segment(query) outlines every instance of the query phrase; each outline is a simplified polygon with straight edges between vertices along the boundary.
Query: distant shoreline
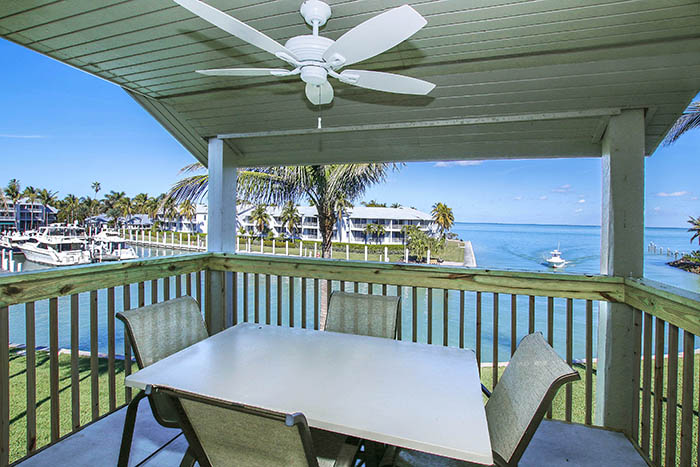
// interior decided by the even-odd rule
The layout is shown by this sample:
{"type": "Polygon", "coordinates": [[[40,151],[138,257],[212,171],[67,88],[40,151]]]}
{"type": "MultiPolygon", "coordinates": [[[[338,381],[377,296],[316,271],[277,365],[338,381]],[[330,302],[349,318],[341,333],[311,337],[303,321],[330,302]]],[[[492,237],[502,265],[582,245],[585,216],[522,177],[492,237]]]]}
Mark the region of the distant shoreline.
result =
{"type": "Polygon", "coordinates": [[[673,261],[667,263],[668,265],[691,273],[700,274],[700,264],[696,262],[681,259],[673,261]]]}
{"type": "MultiPolygon", "coordinates": [[[[454,224],[477,225],[493,225],[512,226],[529,226],[552,227],[589,227],[600,228],[600,225],[576,224],[552,224],[530,223],[515,223],[493,222],[481,222],[455,221],[454,224]]],[[[645,228],[679,230],[687,230],[686,227],[655,226],[645,226],[645,228]]]]}

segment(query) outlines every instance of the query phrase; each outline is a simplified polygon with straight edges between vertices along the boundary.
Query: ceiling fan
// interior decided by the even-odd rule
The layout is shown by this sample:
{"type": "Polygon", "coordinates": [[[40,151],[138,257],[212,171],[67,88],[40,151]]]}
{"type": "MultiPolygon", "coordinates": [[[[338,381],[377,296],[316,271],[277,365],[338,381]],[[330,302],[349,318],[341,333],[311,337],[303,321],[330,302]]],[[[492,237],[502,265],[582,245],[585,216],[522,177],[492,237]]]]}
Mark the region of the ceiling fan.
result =
{"type": "Polygon", "coordinates": [[[344,67],[371,58],[392,48],[410,37],[428,23],[421,15],[408,5],[397,7],[375,16],[346,32],[336,41],[318,35],[319,28],[325,24],[331,15],[331,6],[320,0],[305,0],[299,12],[313,29],[313,34],[292,37],[283,45],[257,30],[221,11],[199,0],[173,0],[178,4],[215,26],[236,37],[272,54],[293,66],[292,70],[281,68],[239,68],[196,70],[201,74],[213,76],[271,76],[284,77],[298,74],[306,84],[305,92],[308,99],[314,105],[330,104],[334,96],[333,88],[328,81],[328,75],[350,85],[379,91],[403,94],[426,95],[435,87],[433,83],[397,74],[362,70],[340,70],[344,67]]]}

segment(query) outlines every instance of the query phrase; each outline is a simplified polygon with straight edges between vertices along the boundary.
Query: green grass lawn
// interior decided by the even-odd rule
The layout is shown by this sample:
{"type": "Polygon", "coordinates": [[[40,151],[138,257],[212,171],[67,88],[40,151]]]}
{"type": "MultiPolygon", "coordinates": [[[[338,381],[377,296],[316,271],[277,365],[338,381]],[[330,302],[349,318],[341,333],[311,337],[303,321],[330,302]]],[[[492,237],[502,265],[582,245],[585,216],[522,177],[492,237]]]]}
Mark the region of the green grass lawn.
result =
{"type": "MultiPolygon", "coordinates": [[[[11,463],[27,454],[26,427],[26,357],[13,350],[10,354],[10,459],[11,463]]],[[[47,352],[37,351],[36,355],[37,429],[37,449],[50,442],[49,360],[47,352]]],[[[60,431],[62,435],[69,433],[71,429],[70,357],[66,355],[59,355],[60,431]]],[[[85,424],[91,421],[90,366],[88,357],[79,359],[81,424],[85,424]]],[[[572,422],[585,423],[585,369],[577,367],[582,380],[572,384],[572,422]]],[[[99,359],[100,414],[106,414],[109,410],[107,359],[99,359]]],[[[116,364],[116,406],[124,404],[123,362],[118,360],[116,364]]],[[[562,387],[553,404],[553,418],[565,420],[565,391],[562,387]]],[[[677,463],[679,458],[681,433],[680,422],[682,398],[681,393],[681,382],[679,377],[679,389],[677,411],[677,463]]],[[[696,384],[693,400],[695,414],[694,419],[693,446],[697,446],[698,434],[698,388],[696,384]]],[[[482,370],[482,383],[489,388],[492,388],[492,369],[485,366],[482,370]]],[[[700,356],[695,355],[695,382],[700,374],[700,356]]],[[[665,433],[666,404],[664,404],[664,421],[661,431],[665,433]]],[[[593,377],[593,402],[595,405],[595,371],[593,377]]],[[[664,388],[666,388],[667,378],[666,368],[664,368],[664,388]]],[[[695,451],[691,465],[698,465],[695,451]]],[[[679,358],[679,368],[682,368],[682,358],[679,358]]],[[[505,369],[500,367],[499,374],[505,369]]],[[[132,371],[136,371],[135,363],[132,371]]]]}

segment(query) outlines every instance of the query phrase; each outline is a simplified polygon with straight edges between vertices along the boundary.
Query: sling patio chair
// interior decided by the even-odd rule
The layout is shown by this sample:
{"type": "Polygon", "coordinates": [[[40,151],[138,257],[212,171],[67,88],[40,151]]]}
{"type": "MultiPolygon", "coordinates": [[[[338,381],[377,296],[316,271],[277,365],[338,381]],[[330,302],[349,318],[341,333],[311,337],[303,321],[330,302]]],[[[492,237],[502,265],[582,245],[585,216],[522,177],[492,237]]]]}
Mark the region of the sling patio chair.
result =
{"type": "Polygon", "coordinates": [[[397,338],[397,328],[399,316],[400,297],[351,293],[340,291],[335,291],[331,294],[324,331],[328,331],[393,339],[397,338]]]}
{"type": "MultiPolygon", "coordinates": [[[[580,379],[580,375],[558,356],[554,350],[544,339],[539,331],[523,338],[487,402],[485,408],[494,462],[497,466],[517,466],[559,388],[566,384],[580,379]]],[[[425,466],[434,467],[458,467],[476,465],[470,463],[413,450],[398,448],[390,448],[382,461],[382,466],[411,467],[425,466]]]]}
{"type": "MultiPolygon", "coordinates": [[[[124,323],[126,333],[134,353],[138,368],[142,369],[166,357],[190,346],[208,337],[208,333],[197,301],[190,296],[186,296],[139,308],[117,313],[116,317],[124,323]]],[[[129,458],[139,401],[148,396],[141,390],[129,404],[126,415],[120,450],[118,466],[127,466],[129,458]]],[[[155,419],[160,425],[170,428],[179,428],[179,424],[170,404],[165,403],[157,396],[150,395],[148,399],[155,419]]]]}
{"type": "Polygon", "coordinates": [[[252,467],[349,467],[354,465],[358,446],[354,439],[336,433],[310,428],[304,415],[300,413],[286,414],[229,402],[166,387],[149,387],[147,391],[165,398],[170,403],[189,444],[189,448],[200,467],[221,466],[252,467]]]}

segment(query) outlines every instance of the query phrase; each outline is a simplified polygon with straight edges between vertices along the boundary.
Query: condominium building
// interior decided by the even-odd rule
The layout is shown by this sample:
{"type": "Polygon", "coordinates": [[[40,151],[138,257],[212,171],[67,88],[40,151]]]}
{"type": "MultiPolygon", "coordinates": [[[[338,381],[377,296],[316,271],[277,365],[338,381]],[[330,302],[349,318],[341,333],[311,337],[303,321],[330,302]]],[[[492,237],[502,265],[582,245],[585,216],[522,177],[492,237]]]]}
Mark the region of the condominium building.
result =
{"type": "Polygon", "coordinates": [[[17,203],[6,199],[4,203],[0,203],[0,231],[6,231],[18,229],[21,231],[36,229],[41,226],[55,222],[57,214],[57,210],[50,206],[44,206],[38,202],[32,202],[25,198],[21,198],[17,203]]]}

